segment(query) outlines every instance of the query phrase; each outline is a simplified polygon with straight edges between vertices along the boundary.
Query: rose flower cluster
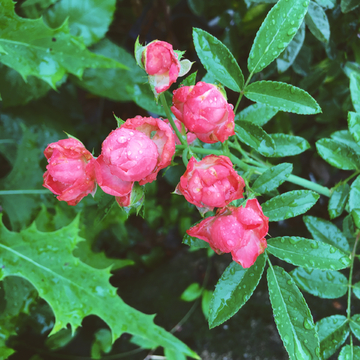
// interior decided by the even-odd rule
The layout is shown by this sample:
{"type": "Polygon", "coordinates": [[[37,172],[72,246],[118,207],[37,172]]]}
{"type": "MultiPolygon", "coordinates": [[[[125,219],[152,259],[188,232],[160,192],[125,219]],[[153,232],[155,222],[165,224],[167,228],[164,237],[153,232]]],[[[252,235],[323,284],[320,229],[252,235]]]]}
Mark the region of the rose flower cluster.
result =
{"type": "MultiPolygon", "coordinates": [[[[68,138],[48,145],[44,152],[48,162],[43,185],[57,195],[58,200],[66,201],[70,205],[75,205],[84,197],[90,193],[94,196],[97,184],[106,193],[114,196],[119,205],[125,207],[130,206],[135,182],[142,186],[156,180],[159,171],[170,165],[175,152],[175,145],[181,143],[180,139],[175,135],[168,119],[136,116],[127,120],[119,127],[111,132],[103,142],[100,156],[96,158],[76,138],[68,138]]],[[[195,205],[202,214],[217,208],[216,215],[205,219],[187,231],[189,235],[207,241],[212,249],[218,253],[231,253],[233,260],[245,267],[250,267],[267,246],[265,238],[268,231],[268,221],[256,199],[247,200],[245,207],[235,207],[229,204],[235,200],[243,198],[245,183],[241,176],[235,171],[229,158],[224,156],[207,155],[200,161],[191,156],[185,172],[176,188],[175,192],[184,196],[187,201],[195,205]]],[[[234,132],[234,110],[217,86],[199,81],[195,86],[183,86],[174,91],[172,111],[176,118],[171,121],[190,144],[198,139],[206,143],[225,142],[234,132]]],[[[167,89],[176,81],[177,77],[186,73],[182,68],[187,64],[179,61],[179,57],[170,44],[160,41],[154,41],[144,47],[139,45],[135,55],[140,66],[144,68],[149,77],[149,83],[158,95],[167,89]]]]}

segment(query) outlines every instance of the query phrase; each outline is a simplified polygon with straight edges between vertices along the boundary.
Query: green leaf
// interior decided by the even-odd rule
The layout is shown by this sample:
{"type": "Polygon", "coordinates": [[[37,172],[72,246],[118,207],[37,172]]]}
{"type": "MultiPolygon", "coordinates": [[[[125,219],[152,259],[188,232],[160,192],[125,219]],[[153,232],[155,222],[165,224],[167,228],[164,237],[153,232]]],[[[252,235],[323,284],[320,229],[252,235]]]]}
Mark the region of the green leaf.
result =
{"type": "Polygon", "coordinates": [[[322,359],[326,360],[344,343],[349,334],[349,325],[346,317],[342,315],[335,315],[322,319],[316,323],[316,326],[320,341],[320,347],[321,351],[322,359]]]}
{"type": "Polygon", "coordinates": [[[284,220],[293,217],[297,216],[306,212],[316,203],[320,196],[316,193],[312,191],[308,190],[296,190],[287,192],[275,197],[262,204],[263,213],[268,217],[269,217],[269,221],[275,221],[284,220]]]}
{"type": "Polygon", "coordinates": [[[335,4],[336,4],[336,0],[316,0],[317,3],[321,6],[326,9],[330,9],[334,8],[335,4]]]}
{"type": "Polygon", "coordinates": [[[302,266],[308,268],[312,268],[322,270],[338,270],[343,269],[349,266],[351,262],[350,258],[342,251],[326,243],[318,241],[294,236],[292,237],[285,236],[285,237],[272,238],[267,240],[267,251],[279,258],[287,262],[297,266],[302,266]]]}
{"type": "Polygon", "coordinates": [[[321,109],[317,103],[306,91],[286,83],[271,81],[259,81],[253,83],[246,87],[244,94],[250,100],[270,106],[282,111],[300,114],[313,114],[320,113],[321,109]]]}
{"type": "MultiPolygon", "coordinates": [[[[45,343],[48,348],[52,350],[60,349],[60,348],[64,347],[71,342],[71,341],[74,337],[70,328],[66,328],[61,330],[55,334],[47,338],[45,343]]],[[[109,330],[108,330],[110,334],[110,340],[111,338],[111,334],[109,330]]]]}
{"type": "Polygon", "coordinates": [[[357,176],[355,180],[351,185],[350,187],[349,200],[349,208],[350,212],[354,209],[360,209],[360,176],[357,176]]]}
{"type": "Polygon", "coordinates": [[[259,103],[255,104],[249,106],[241,111],[240,113],[236,114],[235,119],[236,122],[240,120],[241,121],[247,121],[256,125],[261,126],[265,125],[271,118],[277,114],[278,110],[263,104],[259,103]]]}
{"type": "Polygon", "coordinates": [[[349,360],[353,355],[353,359],[356,360],[360,359],[360,347],[358,346],[353,346],[352,349],[350,345],[345,345],[341,350],[339,355],[338,360],[349,360]]]}
{"type": "Polygon", "coordinates": [[[193,38],[195,49],[199,58],[205,69],[209,72],[219,81],[225,86],[236,92],[240,92],[244,85],[244,78],[241,70],[234,57],[227,47],[219,40],[207,32],[198,28],[193,28],[193,38]]]}
{"type": "Polygon", "coordinates": [[[275,152],[271,157],[279,157],[292,156],[297,155],[305,151],[311,147],[307,140],[301,137],[285,134],[279,133],[277,134],[269,134],[274,141],[276,147],[275,152]]]}
{"type": "Polygon", "coordinates": [[[186,355],[177,351],[175,351],[171,349],[165,348],[164,353],[166,360],[186,360],[186,355]]]}
{"type": "Polygon", "coordinates": [[[316,146],[318,152],[321,157],[330,164],[335,167],[344,170],[353,170],[360,169],[360,157],[356,154],[354,150],[346,145],[334,140],[324,138],[317,141],[316,146]]]}
{"type": "Polygon", "coordinates": [[[319,5],[312,1],[310,1],[307,13],[305,17],[305,21],[311,32],[319,41],[324,42],[328,42],[330,37],[330,27],[328,19],[326,14],[324,10],[319,5]]]}
{"type": "Polygon", "coordinates": [[[256,73],[260,71],[270,64],[283,51],[293,38],[300,26],[307,11],[308,1],[300,2],[296,0],[279,0],[268,13],[260,28],[257,33],[248,58],[248,68],[251,73],[256,73]]]}
{"type": "Polygon", "coordinates": [[[235,128],[235,132],[239,140],[257,151],[261,154],[265,156],[270,156],[274,153],[275,149],[275,145],[273,141],[269,135],[259,126],[249,122],[245,121],[237,121],[235,128]]]}
{"type": "Polygon", "coordinates": [[[58,1],[43,14],[44,19],[49,26],[53,28],[59,28],[67,18],[71,35],[79,37],[82,37],[86,46],[92,45],[104,37],[112,21],[116,3],[116,0],[83,0],[81,1],[65,0],[58,1]]]}
{"type": "Polygon", "coordinates": [[[268,267],[267,276],[270,299],[278,331],[291,360],[310,360],[320,359],[320,355],[319,340],[315,328],[312,316],[304,298],[290,276],[282,268],[275,266],[268,267]]]}
{"type": "Polygon", "coordinates": [[[251,187],[253,191],[263,194],[271,191],[275,189],[283,183],[288,177],[291,173],[293,169],[293,165],[289,163],[284,163],[272,167],[264,172],[261,176],[258,177],[251,187]]]}
{"type": "Polygon", "coordinates": [[[189,75],[181,82],[180,86],[191,86],[195,85],[196,81],[197,71],[195,71],[195,72],[189,75]]]}
{"type": "Polygon", "coordinates": [[[0,0],[0,5],[2,9],[0,16],[0,22],[3,26],[0,30],[0,46],[4,49],[5,53],[0,53],[0,62],[18,71],[25,80],[30,75],[37,76],[55,89],[57,83],[67,72],[81,78],[85,68],[127,68],[115,60],[91,53],[80,39],[69,34],[68,26],[66,22],[57,29],[51,29],[46,26],[41,18],[36,20],[21,18],[14,13],[14,3],[10,0],[0,0]]]}
{"type": "Polygon", "coordinates": [[[281,73],[285,72],[293,63],[302,47],[305,37],[305,25],[303,21],[299,29],[292,40],[289,44],[276,60],[278,72],[281,73]]]}
{"type": "Polygon", "coordinates": [[[306,269],[299,267],[291,271],[291,275],[298,286],[303,290],[313,295],[321,298],[330,299],[338,298],[343,296],[347,293],[348,289],[348,282],[346,277],[342,274],[340,272],[327,270],[323,271],[315,269],[306,269]]]}
{"type": "Polygon", "coordinates": [[[95,334],[95,340],[91,348],[91,355],[92,359],[101,359],[104,353],[106,354],[110,352],[112,348],[112,337],[111,332],[107,329],[99,329],[95,334]]]}
{"type": "Polygon", "coordinates": [[[202,289],[199,285],[198,283],[192,283],[186,288],[182,294],[181,293],[180,299],[184,301],[191,302],[195,300],[200,297],[202,293],[202,289]]]}
{"type": "Polygon", "coordinates": [[[350,92],[352,101],[354,108],[357,113],[360,113],[360,75],[354,72],[350,74],[350,92]]]}
{"type": "Polygon", "coordinates": [[[330,218],[331,219],[333,219],[341,215],[345,207],[347,199],[348,199],[350,187],[347,183],[345,183],[337,186],[332,193],[328,204],[328,210],[330,218]]]}
{"type": "Polygon", "coordinates": [[[234,261],[226,268],[218,282],[214,291],[211,301],[208,320],[210,329],[221,324],[237,313],[242,306],[247,302],[256,288],[261,278],[265,264],[265,259],[264,255],[260,255],[252,267],[245,269],[234,261]]]}
{"type": "Polygon", "coordinates": [[[144,314],[132,308],[123,302],[116,293],[116,289],[109,284],[110,269],[99,270],[86,265],[73,256],[72,252],[78,243],[83,240],[78,235],[79,216],[71,224],[55,232],[39,232],[34,223],[27,229],[17,233],[8,231],[4,225],[0,225],[0,236],[1,240],[0,249],[2,261],[4,266],[0,274],[2,279],[8,276],[15,275],[23,277],[32,283],[42,298],[49,304],[55,314],[55,324],[51,335],[70,324],[73,330],[80,326],[83,318],[89,315],[97,315],[108,325],[112,333],[112,342],[125,332],[147,338],[155,342],[159,346],[168,347],[193,357],[198,358],[196,354],[172,335],[153,323],[154,316],[144,314]],[[108,309],[113,309],[109,313],[108,309]]]}
{"type": "Polygon", "coordinates": [[[337,226],[326,220],[317,217],[311,216],[304,216],[303,220],[308,230],[311,234],[315,240],[329,244],[346,252],[350,252],[350,247],[348,242],[345,236],[337,227],[337,226]]]}
{"type": "Polygon", "coordinates": [[[356,282],[358,283],[353,284],[353,292],[355,296],[359,299],[360,299],[360,282],[356,282]]]}
{"type": "Polygon", "coordinates": [[[204,289],[202,294],[201,305],[202,311],[206,319],[208,319],[209,315],[210,303],[212,298],[213,292],[214,291],[204,289]]]}
{"type": "MultiPolygon", "coordinates": [[[[184,239],[183,237],[182,243],[187,245],[191,247],[192,248],[208,248],[210,247],[208,242],[205,241],[191,236],[187,234],[185,234],[184,239]]],[[[195,223],[194,225],[196,225],[195,223]]]]}
{"type": "Polygon", "coordinates": [[[356,337],[356,338],[360,340],[360,314],[355,314],[357,315],[353,315],[350,320],[350,328],[352,332],[356,337]]]}
{"type": "Polygon", "coordinates": [[[28,17],[33,19],[37,19],[38,18],[43,14],[44,10],[52,5],[57,1],[59,0],[25,0],[21,5],[21,9],[24,14],[28,17]]]}
{"type": "Polygon", "coordinates": [[[341,0],[340,4],[341,6],[341,10],[343,13],[347,13],[353,10],[360,5],[360,0],[341,0]]]}
{"type": "Polygon", "coordinates": [[[348,112],[348,121],[349,131],[357,143],[360,144],[360,113],[348,112]]]}
{"type": "Polygon", "coordinates": [[[341,131],[337,131],[331,134],[331,138],[341,143],[346,145],[356,152],[359,156],[360,154],[360,147],[354,140],[354,139],[348,130],[343,130],[341,131]]]}

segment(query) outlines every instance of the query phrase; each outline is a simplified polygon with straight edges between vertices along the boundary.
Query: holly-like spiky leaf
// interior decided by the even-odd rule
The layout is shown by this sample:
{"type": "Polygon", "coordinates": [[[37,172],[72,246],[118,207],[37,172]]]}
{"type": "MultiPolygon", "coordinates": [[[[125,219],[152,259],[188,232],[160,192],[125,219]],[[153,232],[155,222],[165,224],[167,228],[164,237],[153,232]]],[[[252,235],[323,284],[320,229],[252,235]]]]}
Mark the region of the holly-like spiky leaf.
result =
{"type": "Polygon", "coordinates": [[[97,315],[107,323],[111,330],[113,341],[125,332],[151,340],[158,346],[169,348],[195,358],[198,358],[196,354],[184,344],[172,335],[153,323],[154,316],[141,313],[124,303],[116,293],[116,289],[109,284],[110,268],[101,270],[90,267],[71,254],[78,243],[84,240],[78,236],[79,228],[79,215],[71,224],[54,232],[40,232],[34,223],[28,228],[19,233],[8,231],[1,222],[0,227],[0,279],[13,275],[25,278],[35,287],[39,294],[51,307],[55,316],[55,324],[50,336],[70,324],[73,331],[80,325],[84,317],[91,315],[97,315]]]}

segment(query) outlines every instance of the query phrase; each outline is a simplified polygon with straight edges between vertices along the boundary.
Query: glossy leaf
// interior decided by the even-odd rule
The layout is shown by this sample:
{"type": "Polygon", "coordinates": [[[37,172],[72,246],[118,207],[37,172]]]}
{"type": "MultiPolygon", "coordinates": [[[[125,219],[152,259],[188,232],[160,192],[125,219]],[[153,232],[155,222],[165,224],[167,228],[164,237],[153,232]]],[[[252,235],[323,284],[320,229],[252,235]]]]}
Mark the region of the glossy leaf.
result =
{"type": "Polygon", "coordinates": [[[331,134],[331,138],[336,141],[346,145],[356,152],[359,156],[360,154],[360,146],[356,143],[354,139],[348,130],[343,130],[341,131],[337,131],[331,134]]]}
{"type": "Polygon", "coordinates": [[[219,81],[225,86],[236,92],[240,92],[244,85],[244,78],[241,70],[234,57],[227,47],[219,40],[207,32],[198,28],[193,28],[193,39],[196,52],[199,57],[201,62],[207,71],[209,72],[219,81]]]}
{"type": "Polygon", "coordinates": [[[271,304],[273,310],[275,321],[278,331],[291,360],[297,360],[299,359],[310,360],[320,359],[320,355],[319,340],[315,328],[312,316],[304,298],[290,276],[280,267],[274,266],[268,268],[267,275],[268,285],[271,304]]]}
{"type": "Polygon", "coordinates": [[[181,295],[181,300],[189,302],[193,301],[200,297],[202,293],[202,288],[200,287],[198,283],[192,283],[187,287],[181,295]]]}
{"type": "Polygon", "coordinates": [[[80,326],[83,318],[91,314],[99,316],[110,328],[112,332],[112,340],[115,341],[124,332],[148,338],[158,345],[171,348],[197,358],[197,355],[184,344],[172,335],[153,323],[153,316],[144,314],[132,308],[123,302],[109,282],[110,269],[99,270],[86,265],[73,256],[72,252],[78,243],[84,240],[78,236],[79,228],[79,216],[71,224],[55,232],[39,232],[34,223],[29,228],[18,233],[11,232],[1,225],[0,230],[1,243],[0,248],[1,255],[4,266],[0,274],[2,279],[8,276],[15,275],[23,277],[32,283],[42,298],[49,304],[55,314],[55,324],[51,335],[70,324],[73,330],[80,326]],[[111,313],[107,309],[112,309],[111,313]]]}
{"type": "Polygon", "coordinates": [[[187,234],[184,235],[182,242],[183,243],[191,247],[192,248],[208,248],[210,247],[208,242],[205,241],[191,236],[187,234]]]}
{"type": "Polygon", "coordinates": [[[279,0],[268,13],[260,28],[257,33],[248,58],[248,68],[251,73],[256,73],[260,71],[270,64],[283,51],[293,38],[300,26],[307,11],[308,1],[300,2],[296,0],[279,0]]]}
{"type": "Polygon", "coordinates": [[[354,72],[350,74],[350,92],[352,101],[354,108],[357,113],[360,113],[360,75],[354,72]]]}
{"type": "Polygon", "coordinates": [[[67,18],[68,20],[69,28],[72,35],[82,38],[87,46],[94,44],[104,37],[112,21],[116,3],[116,0],[83,0],[81,1],[65,0],[58,1],[45,12],[43,16],[47,24],[54,28],[60,27],[67,18]]]}
{"type": "Polygon", "coordinates": [[[341,10],[343,13],[347,13],[353,10],[360,5],[360,0],[341,0],[340,4],[341,6],[341,10]]]}
{"type": "Polygon", "coordinates": [[[349,324],[346,317],[342,315],[334,315],[329,317],[322,319],[316,323],[316,326],[320,341],[320,346],[322,359],[326,360],[339,349],[341,345],[345,342],[349,334],[349,324]]]}
{"type": "Polygon", "coordinates": [[[285,134],[279,133],[277,134],[269,134],[273,140],[276,146],[275,151],[272,157],[279,157],[292,156],[297,155],[305,151],[311,147],[307,140],[301,137],[285,134]]]}
{"type": "Polygon", "coordinates": [[[351,185],[350,187],[349,200],[349,210],[351,211],[354,209],[360,209],[360,176],[357,176],[355,180],[351,185]]]}
{"type": "Polygon", "coordinates": [[[282,111],[300,114],[313,114],[320,113],[321,109],[317,103],[306,91],[286,83],[271,81],[259,81],[253,83],[246,87],[244,94],[250,100],[270,106],[282,111]]]}
{"type": "MultiPolygon", "coordinates": [[[[360,113],[348,112],[348,121],[349,131],[357,143],[360,144],[360,113]]],[[[359,92],[359,97],[360,95],[360,90],[359,92]]]]}
{"type": "Polygon", "coordinates": [[[286,219],[297,216],[304,213],[312,207],[316,203],[320,196],[316,193],[312,191],[308,190],[296,190],[287,192],[273,198],[262,204],[263,213],[268,217],[269,217],[269,221],[277,221],[286,219]]]}
{"type": "Polygon", "coordinates": [[[345,235],[337,227],[337,226],[326,220],[317,217],[311,216],[304,216],[303,219],[306,226],[309,231],[315,240],[329,244],[338,248],[346,252],[350,252],[350,247],[345,235]]]}
{"type": "Polygon", "coordinates": [[[342,214],[346,204],[347,199],[348,199],[350,188],[348,184],[347,183],[345,184],[341,184],[336,187],[333,191],[330,198],[328,205],[328,210],[330,218],[330,219],[334,219],[342,214]]]}
{"type": "Polygon", "coordinates": [[[325,9],[330,9],[334,8],[335,4],[336,4],[336,0],[316,0],[317,4],[318,4],[325,9]]]}
{"type": "Polygon", "coordinates": [[[166,360],[187,360],[186,355],[177,351],[175,351],[171,349],[165,348],[164,353],[166,360]]]}
{"type": "Polygon", "coordinates": [[[221,324],[235,314],[248,300],[257,286],[259,282],[263,272],[265,264],[265,257],[261,254],[257,259],[254,265],[249,268],[245,269],[234,261],[226,268],[218,282],[215,289],[211,300],[208,320],[210,329],[221,324]]]}
{"type": "Polygon", "coordinates": [[[353,286],[352,290],[355,296],[359,299],[360,299],[360,282],[356,282],[358,283],[353,284],[353,286]]]}
{"type": "Polygon", "coordinates": [[[192,86],[196,84],[196,80],[197,72],[196,70],[195,72],[189,75],[181,82],[180,86],[192,86]]]}
{"type": "Polygon", "coordinates": [[[274,142],[271,138],[260,126],[250,123],[246,121],[237,121],[235,128],[235,132],[239,140],[257,151],[261,154],[265,156],[269,156],[273,154],[275,150],[275,146],[274,142]]]}
{"type": "Polygon", "coordinates": [[[267,122],[277,114],[278,110],[269,106],[259,103],[248,106],[235,116],[235,121],[247,121],[256,125],[261,126],[265,125],[267,122]]]}
{"type": "Polygon", "coordinates": [[[289,44],[276,60],[278,72],[280,73],[284,72],[292,65],[303,45],[305,37],[305,24],[303,21],[299,29],[292,40],[289,44]]]}
{"type": "Polygon", "coordinates": [[[267,246],[267,251],[279,258],[294,265],[322,270],[338,270],[343,269],[349,266],[351,262],[349,257],[342,251],[328,244],[318,241],[294,236],[292,237],[284,236],[286,237],[281,237],[268,239],[267,246]]]}
{"type": "Polygon", "coordinates": [[[356,337],[356,338],[360,340],[360,314],[355,314],[357,315],[353,315],[350,320],[350,328],[352,332],[356,337]]]}
{"type": "Polygon", "coordinates": [[[298,286],[303,290],[313,295],[321,298],[330,299],[338,298],[343,296],[347,293],[348,289],[348,283],[347,279],[344,275],[337,271],[325,270],[325,271],[314,269],[305,269],[301,267],[298,267],[291,272],[291,275],[298,286]]]}
{"type": "Polygon", "coordinates": [[[310,1],[307,13],[305,17],[305,21],[311,32],[319,41],[324,42],[328,42],[330,37],[330,27],[328,19],[326,14],[322,7],[312,1],[310,1]]]}
{"type": "Polygon", "coordinates": [[[329,139],[321,139],[316,142],[316,147],[319,154],[323,159],[333,166],[340,169],[347,170],[351,170],[360,169],[360,158],[353,149],[337,141],[329,139]]]}
{"type": "Polygon", "coordinates": [[[341,350],[339,355],[338,360],[347,360],[351,359],[351,356],[353,356],[353,360],[356,360],[360,359],[360,347],[358,346],[353,346],[353,348],[352,350],[350,345],[345,345],[341,350]]]}
{"type": "Polygon", "coordinates": [[[41,18],[36,20],[22,18],[15,14],[14,9],[14,3],[10,0],[0,0],[0,5],[2,9],[0,16],[0,22],[2,26],[0,30],[0,46],[3,50],[0,54],[0,62],[18,71],[24,79],[31,75],[38,77],[54,88],[59,80],[61,80],[66,73],[70,73],[80,78],[83,74],[85,68],[127,68],[117,61],[89,52],[81,40],[69,34],[68,24],[65,22],[62,26],[57,29],[51,29],[46,26],[41,18]]]}
{"type": "Polygon", "coordinates": [[[263,194],[275,189],[283,183],[288,177],[291,173],[293,169],[293,165],[289,163],[283,163],[278,165],[274,166],[267,170],[261,175],[258,177],[251,187],[253,191],[263,194]]]}

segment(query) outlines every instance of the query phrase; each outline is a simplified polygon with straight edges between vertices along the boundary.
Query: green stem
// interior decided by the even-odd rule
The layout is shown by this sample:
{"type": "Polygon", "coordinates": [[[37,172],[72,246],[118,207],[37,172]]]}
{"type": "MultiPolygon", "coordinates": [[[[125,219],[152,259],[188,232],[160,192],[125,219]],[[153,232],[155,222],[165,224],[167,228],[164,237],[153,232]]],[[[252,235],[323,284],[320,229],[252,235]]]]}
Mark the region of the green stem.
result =
{"type": "Polygon", "coordinates": [[[37,190],[33,189],[35,190],[0,190],[0,196],[7,195],[21,195],[38,194],[52,194],[48,191],[50,190],[37,190]]]}
{"type": "MultiPolygon", "coordinates": [[[[317,192],[325,196],[330,197],[330,189],[321,185],[314,183],[310,181],[294,175],[289,175],[289,177],[285,180],[292,183],[303,187],[317,192]]],[[[255,167],[247,164],[232,154],[230,154],[231,161],[242,169],[246,171],[251,170],[258,174],[264,173],[268,168],[263,167],[264,165],[259,163],[257,167],[255,167]]],[[[189,146],[189,149],[195,153],[206,154],[223,155],[223,152],[220,150],[207,149],[196,147],[189,146]]],[[[183,145],[177,145],[177,148],[184,149],[183,145]]]]}
{"type": "Polygon", "coordinates": [[[176,126],[172,117],[171,111],[170,110],[167,104],[164,93],[161,93],[160,96],[160,100],[165,111],[167,118],[169,121],[174,131],[182,145],[187,146],[188,146],[187,142],[182,135],[176,126]]]}
{"type": "Polygon", "coordinates": [[[243,90],[241,91],[238,99],[234,109],[234,113],[236,114],[237,109],[244,94],[244,92],[253,75],[253,72],[251,72],[245,84],[244,85],[243,90]]]}
{"type": "Polygon", "coordinates": [[[355,172],[342,182],[343,183],[345,184],[354,177],[358,175],[360,172],[360,171],[357,171],[355,172]]]}

